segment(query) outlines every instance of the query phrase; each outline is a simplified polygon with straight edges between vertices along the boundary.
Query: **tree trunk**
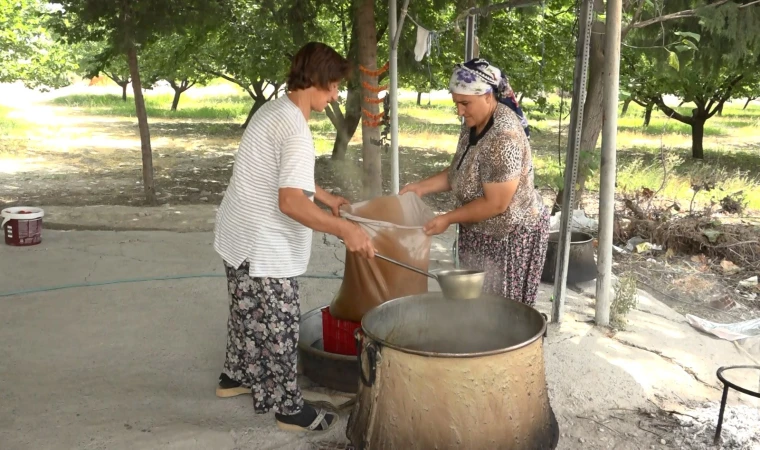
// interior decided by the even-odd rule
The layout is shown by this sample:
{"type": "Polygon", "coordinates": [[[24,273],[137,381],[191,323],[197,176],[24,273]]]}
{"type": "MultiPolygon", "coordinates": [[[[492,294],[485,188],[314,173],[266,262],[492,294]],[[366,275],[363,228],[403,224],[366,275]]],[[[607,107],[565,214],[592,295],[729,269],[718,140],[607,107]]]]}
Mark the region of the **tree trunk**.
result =
{"type": "Polygon", "coordinates": [[[333,105],[328,105],[326,112],[336,130],[336,136],[331,157],[332,160],[344,160],[347,152],[348,146],[355,133],[361,118],[361,88],[354,87],[349,84],[347,94],[345,115],[340,111],[340,106],[336,101],[333,105]]]}
{"type": "Polygon", "coordinates": [[[267,101],[263,101],[259,98],[255,98],[254,100],[254,104],[253,104],[245,121],[241,126],[241,128],[246,128],[248,125],[253,116],[266,102],[267,101]]]}
{"type": "Polygon", "coordinates": [[[132,83],[141,142],[143,181],[147,205],[155,205],[157,202],[154,184],[153,171],[152,153],[149,128],[146,109],[143,95],[138,63],[137,51],[133,43],[127,50],[127,58],[131,76],[132,83]]]}
{"type": "Polygon", "coordinates": [[[171,107],[171,111],[177,111],[178,105],[180,98],[181,95],[183,91],[178,89],[174,91],[174,96],[171,107]]]}
{"type": "MultiPolygon", "coordinates": [[[[368,199],[382,195],[382,172],[380,146],[375,143],[380,141],[380,128],[373,122],[377,121],[372,117],[363,117],[362,133],[363,141],[362,151],[363,157],[363,189],[362,198],[368,199]]],[[[374,0],[360,0],[356,13],[358,49],[358,56],[359,64],[370,70],[377,70],[377,31],[375,17],[375,7],[374,0]]],[[[379,104],[362,101],[362,108],[372,114],[379,114],[379,104]]],[[[372,87],[377,86],[378,80],[376,76],[370,76],[363,73],[361,79],[372,87]]],[[[378,98],[377,93],[367,89],[363,89],[363,97],[378,98]]]]}
{"type": "Polygon", "coordinates": [[[626,115],[630,105],[633,99],[630,97],[629,97],[624,100],[622,111],[621,113],[621,117],[623,117],[626,115]]]}
{"type": "Polygon", "coordinates": [[[127,100],[127,87],[129,83],[130,82],[123,82],[118,84],[122,87],[122,99],[125,103],[127,100]]]}
{"type": "Polygon", "coordinates": [[[418,92],[417,95],[417,106],[421,106],[421,102],[422,92],[418,92]]]}
{"type": "MultiPolygon", "coordinates": [[[[602,106],[603,100],[604,60],[605,24],[598,20],[594,20],[591,31],[588,77],[588,90],[584,106],[583,126],[580,147],[580,151],[595,151],[596,147],[603,125],[603,110],[602,106]]],[[[585,187],[586,178],[585,171],[579,170],[577,181],[578,188],[574,201],[574,208],[578,207],[581,203],[585,187]]],[[[594,10],[597,15],[604,15],[605,11],[604,0],[594,0],[594,10]]]]}
{"type": "Polygon", "coordinates": [[[704,159],[703,136],[704,138],[704,126],[707,119],[706,115],[696,113],[696,110],[691,124],[692,130],[692,155],[694,159],[704,159]]]}
{"type": "Polygon", "coordinates": [[[756,98],[748,97],[746,102],[743,108],[743,110],[747,110],[746,109],[750,103],[751,102],[756,98]]]}
{"type": "Polygon", "coordinates": [[[721,104],[720,105],[717,111],[717,115],[720,117],[722,117],[724,104],[725,103],[721,104]]]}
{"type": "Polygon", "coordinates": [[[270,99],[274,96],[274,92],[277,92],[280,86],[279,84],[272,84],[274,91],[268,99],[263,92],[267,81],[258,80],[251,84],[252,91],[246,87],[246,89],[251,97],[255,101],[245,121],[240,128],[246,128],[255,113],[270,99]]]}
{"type": "Polygon", "coordinates": [[[644,122],[643,127],[647,127],[650,125],[652,113],[653,112],[654,104],[655,103],[651,102],[646,104],[646,106],[644,122]]]}
{"type": "Polygon", "coordinates": [[[172,111],[177,111],[177,109],[181,94],[186,91],[196,83],[194,82],[190,82],[186,79],[183,79],[178,85],[175,80],[169,80],[169,85],[173,88],[174,92],[174,97],[171,108],[172,111]]]}
{"type": "Polygon", "coordinates": [[[361,120],[362,92],[360,73],[357,67],[358,57],[358,37],[356,16],[347,18],[347,12],[342,5],[338,12],[341,16],[341,27],[343,44],[347,58],[352,64],[354,68],[347,80],[347,93],[345,109],[345,115],[341,110],[340,106],[337,102],[327,106],[326,112],[336,130],[336,135],[332,152],[331,159],[335,161],[344,160],[348,149],[349,144],[355,133],[361,120]],[[350,31],[347,23],[351,24],[350,31]]]}
{"type": "Polygon", "coordinates": [[[551,215],[555,215],[556,213],[561,211],[562,206],[563,202],[563,189],[559,189],[557,192],[554,203],[551,210],[551,215]]]}

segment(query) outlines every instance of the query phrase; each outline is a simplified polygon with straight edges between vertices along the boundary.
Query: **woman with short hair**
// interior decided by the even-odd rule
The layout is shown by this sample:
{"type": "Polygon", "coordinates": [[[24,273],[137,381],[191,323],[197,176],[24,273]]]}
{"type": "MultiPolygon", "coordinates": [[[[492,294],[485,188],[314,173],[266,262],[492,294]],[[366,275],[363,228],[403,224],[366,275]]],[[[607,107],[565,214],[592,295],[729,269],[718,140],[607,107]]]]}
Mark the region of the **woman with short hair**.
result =
{"type": "Polygon", "coordinates": [[[255,412],[263,414],[273,410],[279,427],[286,430],[303,431],[325,431],[337,423],[337,415],[305,404],[297,382],[297,355],[300,313],[299,285],[296,277],[305,273],[310,257],[313,231],[332,234],[342,239],[348,250],[370,258],[374,256],[371,240],[359,226],[339,217],[339,208],[349,202],[322,189],[314,181],[315,149],[308,121],[312,111],[321,111],[338,97],[338,86],[350,71],[348,61],[326,44],[312,42],[301,48],[293,58],[287,82],[287,94],[264,105],[254,115],[245,131],[236,157],[232,176],[217,215],[214,247],[223,260],[228,281],[229,313],[226,358],[217,390],[217,396],[228,397],[251,393],[255,412]],[[315,205],[314,199],[332,209],[332,215],[315,205]]]}

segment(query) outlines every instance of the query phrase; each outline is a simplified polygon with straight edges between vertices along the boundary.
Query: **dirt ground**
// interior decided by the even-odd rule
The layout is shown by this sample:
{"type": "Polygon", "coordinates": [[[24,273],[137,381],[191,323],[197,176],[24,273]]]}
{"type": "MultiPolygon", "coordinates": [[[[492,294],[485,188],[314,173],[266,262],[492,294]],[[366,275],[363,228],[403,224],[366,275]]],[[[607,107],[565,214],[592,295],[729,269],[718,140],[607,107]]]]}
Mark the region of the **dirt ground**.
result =
{"type": "MultiPolygon", "coordinates": [[[[1,247],[0,270],[8,281],[0,289],[0,374],[0,440],[8,450],[137,448],[142,449],[324,449],[347,448],[342,428],[321,438],[295,436],[277,431],[271,417],[252,414],[250,396],[221,400],[214,397],[213,387],[224,357],[225,325],[228,312],[221,264],[211,245],[213,237],[208,231],[190,232],[205,227],[212,205],[188,209],[117,207],[92,216],[79,208],[79,220],[130,216],[163,225],[166,231],[44,231],[43,244],[33,247],[1,247]],[[187,221],[167,220],[178,215],[187,221]]],[[[693,330],[679,314],[652,297],[642,294],[625,331],[614,332],[593,326],[594,300],[583,294],[570,291],[561,324],[550,324],[543,347],[549,396],[560,425],[560,450],[710,448],[721,390],[714,373],[720,365],[749,364],[752,360],[730,343],[693,330]]],[[[315,235],[310,265],[301,283],[303,312],[328,304],[340,286],[343,248],[334,238],[315,235]],[[329,280],[317,275],[334,275],[329,280]]],[[[732,392],[721,449],[757,450],[760,404],[732,392]]],[[[431,250],[431,267],[450,267],[452,232],[435,238],[431,250]]],[[[550,315],[552,286],[541,284],[537,309],[550,315]]],[[[429,289],[438,290],[431,279],[429,289]]],[[[349,411],[341,411],[344,422],[349,411]]]]}

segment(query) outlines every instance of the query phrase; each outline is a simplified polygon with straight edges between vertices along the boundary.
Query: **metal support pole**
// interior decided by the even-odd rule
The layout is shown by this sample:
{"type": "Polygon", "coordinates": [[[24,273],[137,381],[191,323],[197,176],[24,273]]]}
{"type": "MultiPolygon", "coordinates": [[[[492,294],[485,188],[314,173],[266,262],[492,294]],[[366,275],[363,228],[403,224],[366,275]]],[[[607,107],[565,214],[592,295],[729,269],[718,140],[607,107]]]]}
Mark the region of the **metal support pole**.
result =
{"type": "Polygon", "coordinates": [[[606,9],[605,58],[603,100],[603,118],[599,214],[599,239],[597,265],[596,303],[595,320],[598,326],[609,326],[611,298],[613,232],[616,170],[616,137],[617,133],[620,56],[622,7],[622,0],[607,0],[606,9]]]}
{"type": "Polygon", "coordinates": [[[399,19],[397,12],[397,0],[389,0],[389,71],[390,85],[389,92],[390,100],[389,105],[390,109],[391,167],[391,193],[394,195],[398,194],[400,188],[399,151],[398,114],[398,44],[408,8],[409,0],[404,0],[399,19]]]}
{"type": "MultiPolygon", "coordinates": [[[[464,57],[465,55],[465,62],[474,58],[475,44],[475,19],[476,17],[471,10],[466,19],[465,48],[464,57]]],[[[455,239],[453,252],[454,254],[454,262],[455,268],[460,268],[458,248],[459,230],[459,224],[456,224],[455,229],[455,239]]],[[[464,119],[462,118],[460,123],[464,123],[464,119]]]]}
{"type": "Polygon", "coordinates": [[[471,14],[466,17],[466,25],[465,48],[465,61],[468,61],[474,58],[475,40],[475,21],[476,15],[471,14]]]}
{"type": "Polygon", "coordinates": [[[580,10],[579,27],[579,34],[576,47],[576,61],[573,79],[574,81],[571,115],[564,181],[563,200],[558,252],[556,268],[551,321],[557,323],[561,321],[564,311],[570,245],[572,228],[571,224],[573,213],[575,190],[579,157],[584,105],[587,89],[589,50],[594,0],[583,0],[580,10]]]}

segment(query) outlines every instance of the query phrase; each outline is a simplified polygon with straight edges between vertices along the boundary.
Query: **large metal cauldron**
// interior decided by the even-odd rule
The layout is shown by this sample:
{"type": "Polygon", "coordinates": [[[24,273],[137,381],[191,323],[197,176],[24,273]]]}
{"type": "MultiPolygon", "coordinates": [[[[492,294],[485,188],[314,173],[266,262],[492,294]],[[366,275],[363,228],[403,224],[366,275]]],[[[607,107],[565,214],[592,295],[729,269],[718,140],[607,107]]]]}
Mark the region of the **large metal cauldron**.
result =
{"type": "Polygon", "coordinates": [[[391,300],[368,312],[363,318],[361,332],[357,332],[357,342],[361,347],[361,383],[348,425],[347,436],[359,450],[401,449],[410,450],[488,449],[533,450],[553,449],[557,445],[559,432],[556,420],[550,406],[545,378],[542,339],[546,329],[546,320],[540,313],[524,304],[485,294],[476,300],[447,300],[438,292],[391,300]]]}

